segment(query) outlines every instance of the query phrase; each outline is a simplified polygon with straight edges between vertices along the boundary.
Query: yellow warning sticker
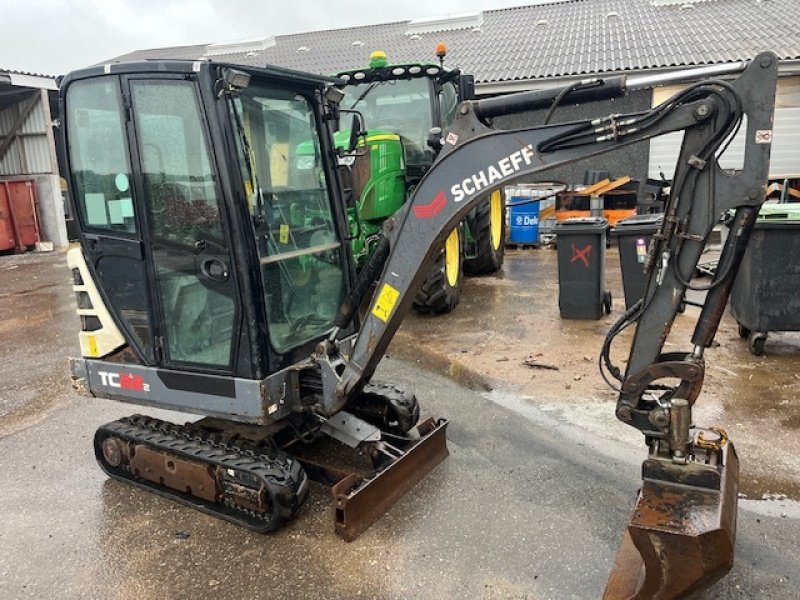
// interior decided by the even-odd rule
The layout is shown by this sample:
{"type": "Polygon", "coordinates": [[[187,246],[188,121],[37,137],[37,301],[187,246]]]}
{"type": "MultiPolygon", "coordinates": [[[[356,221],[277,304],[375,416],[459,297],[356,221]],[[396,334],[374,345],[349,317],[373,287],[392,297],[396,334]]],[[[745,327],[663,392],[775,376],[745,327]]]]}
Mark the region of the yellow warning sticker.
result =
{"type": "Polygon", "coordinates": [[[96,337],[93,335],[87,335],[86,337],[89,355],[92,357],[98,357],[98,351],[96,337]]]}
{"type": "Polygon", "coordinates": [[[373,314],[384,322],[386,322],[395,306],[400,295],[399,291],[387,283],[385,283],[372,310],[372,314],[373,314]]]}
{"type": "Polygon", "coordinates": [[[289,244],[289,232],[290,230],[288,224],[281,224],[279,230],[279,242],[282,244],[289,244]]]}

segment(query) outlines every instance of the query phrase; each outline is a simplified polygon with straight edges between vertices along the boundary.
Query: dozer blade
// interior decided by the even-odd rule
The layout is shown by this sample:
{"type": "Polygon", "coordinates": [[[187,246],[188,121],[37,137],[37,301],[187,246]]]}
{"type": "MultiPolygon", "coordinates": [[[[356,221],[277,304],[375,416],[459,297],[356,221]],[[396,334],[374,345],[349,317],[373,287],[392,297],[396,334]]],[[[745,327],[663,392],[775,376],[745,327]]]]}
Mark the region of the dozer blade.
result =
{"type": "Polygon", "coordinates": [[[733,565],[739,468],[735,450],[730,442],[719,450],[723,465],[719,470],[719,484],[716,490],[674,481],[645,478],[603,596],[605,600],[630,599],[649,599],[660,600],[686,597],[710,586],[727,573],[733,565]]]}
{"type": "Polygon", "coordinates": [[[421,480],[449,455],[446,444],[446,434],[447,420],[429,418],[418,425],[420,437],[404,448],[398,448],[402,453],[375,476],[366,479],[352,473],[332,487],[335,506],[335,529],[340,536],[347,541],[352,541],[385,513],[396,501],[421,480]]]}

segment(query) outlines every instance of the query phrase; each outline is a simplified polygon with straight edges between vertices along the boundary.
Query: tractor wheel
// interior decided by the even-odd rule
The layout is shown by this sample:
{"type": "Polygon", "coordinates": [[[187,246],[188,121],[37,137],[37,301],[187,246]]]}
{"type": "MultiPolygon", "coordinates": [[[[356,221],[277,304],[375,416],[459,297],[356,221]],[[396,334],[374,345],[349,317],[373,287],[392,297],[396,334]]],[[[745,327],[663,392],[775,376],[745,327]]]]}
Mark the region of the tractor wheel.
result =
{"type": "Polygon", "coordinates": [[[443,249],[438,256],[431,272],[414,299],[413,305],[414,309],[423,314],[438,314],[452,311],[457,305],[460,299],[463,274],[462,270],[463,254],[463,248],[460,224],[451,233],[446,240],[443,249]]]}
{"type": "Polygon", "coordinates": [[[492,191],[489,197],[480,202],[475,210],[474,218],[469,220],[470,231],[474,239],[475,257],[464,259],[464,271],[469,274],[479,275],[494,273],[501,269],[504,261],[505,239],[505,209],[501,190],[492,191]]]}

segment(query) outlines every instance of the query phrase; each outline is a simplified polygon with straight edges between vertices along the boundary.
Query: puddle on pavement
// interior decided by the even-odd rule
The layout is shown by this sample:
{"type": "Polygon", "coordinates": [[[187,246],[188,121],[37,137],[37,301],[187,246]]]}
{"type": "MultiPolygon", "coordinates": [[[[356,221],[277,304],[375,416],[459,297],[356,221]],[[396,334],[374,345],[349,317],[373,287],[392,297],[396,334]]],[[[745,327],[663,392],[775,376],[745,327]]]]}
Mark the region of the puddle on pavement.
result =
{"type": "MultiPolygon", "coordinates": [[[[593,449],[597,451],[598,457],[605,456],[635,468],[646,458],[646,448],[639,433],[629,428],[620,435],[616,435],[614,439],[587,432],[580,423],[565,417],[563,410],[554,411],[540,406],[533,400],[508,391],[495,389],[482,395],[496,404],[514,412],[537,424],[557,432],[560,437],[593,449]]],[[[772,516],[784,513],[792,518],[800,518],[800,483],[790,478],[768,475],[764,473],[754,472],[752,466],[742,470],[739,485],[740,500],[747,500],[743,507],[772,516]]]]}
{"type": "Polygon", "coordinates": [[[65,253],[36,254],[0,258],[0,301],[0,342],[3,348],[0,365],[0,436],[10,435],[43,420],[61,406],[70,390],[70,380],[66,357],[77,351],[79,324],[65,253]]]}
{"type": "Polygon", "coordinates": [[[782,477],[759,474],[751,474],[751,477],[745,478],[740,478],[739,487],[739,492],[741,496],[754,501],[772,501],[777,498],[797,503],[800,507],[800,484],[796,481],[782,477]]]}
{"type": "Polygon", "coordinates": [[[739,498],[739,508],[744,509],[765,516],[776,518],[787,518],[796,520],[800,520],[800,501],[789,499],[785,497],[767,497],[759,500],[744,498],[739,498]]]}

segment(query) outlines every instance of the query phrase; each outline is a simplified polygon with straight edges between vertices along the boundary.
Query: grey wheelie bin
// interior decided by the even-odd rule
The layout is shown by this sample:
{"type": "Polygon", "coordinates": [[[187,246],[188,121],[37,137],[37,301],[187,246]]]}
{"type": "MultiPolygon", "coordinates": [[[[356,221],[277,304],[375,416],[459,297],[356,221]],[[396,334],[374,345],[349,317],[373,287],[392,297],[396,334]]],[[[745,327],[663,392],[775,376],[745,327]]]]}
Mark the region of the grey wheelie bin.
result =
{"type": "MultiPolygon", "coordinates": [[[[762,206],[748,247],[732,290],[730,301],[731,313],[738,323],[739,336],[748,339],[750,351],[757,356],[764,355],[767,332],[800,331],[800,203],[766,205],[762,206]]],[[[725,265],[719,265],[717,269],[724,269],[725,265]]]]}

